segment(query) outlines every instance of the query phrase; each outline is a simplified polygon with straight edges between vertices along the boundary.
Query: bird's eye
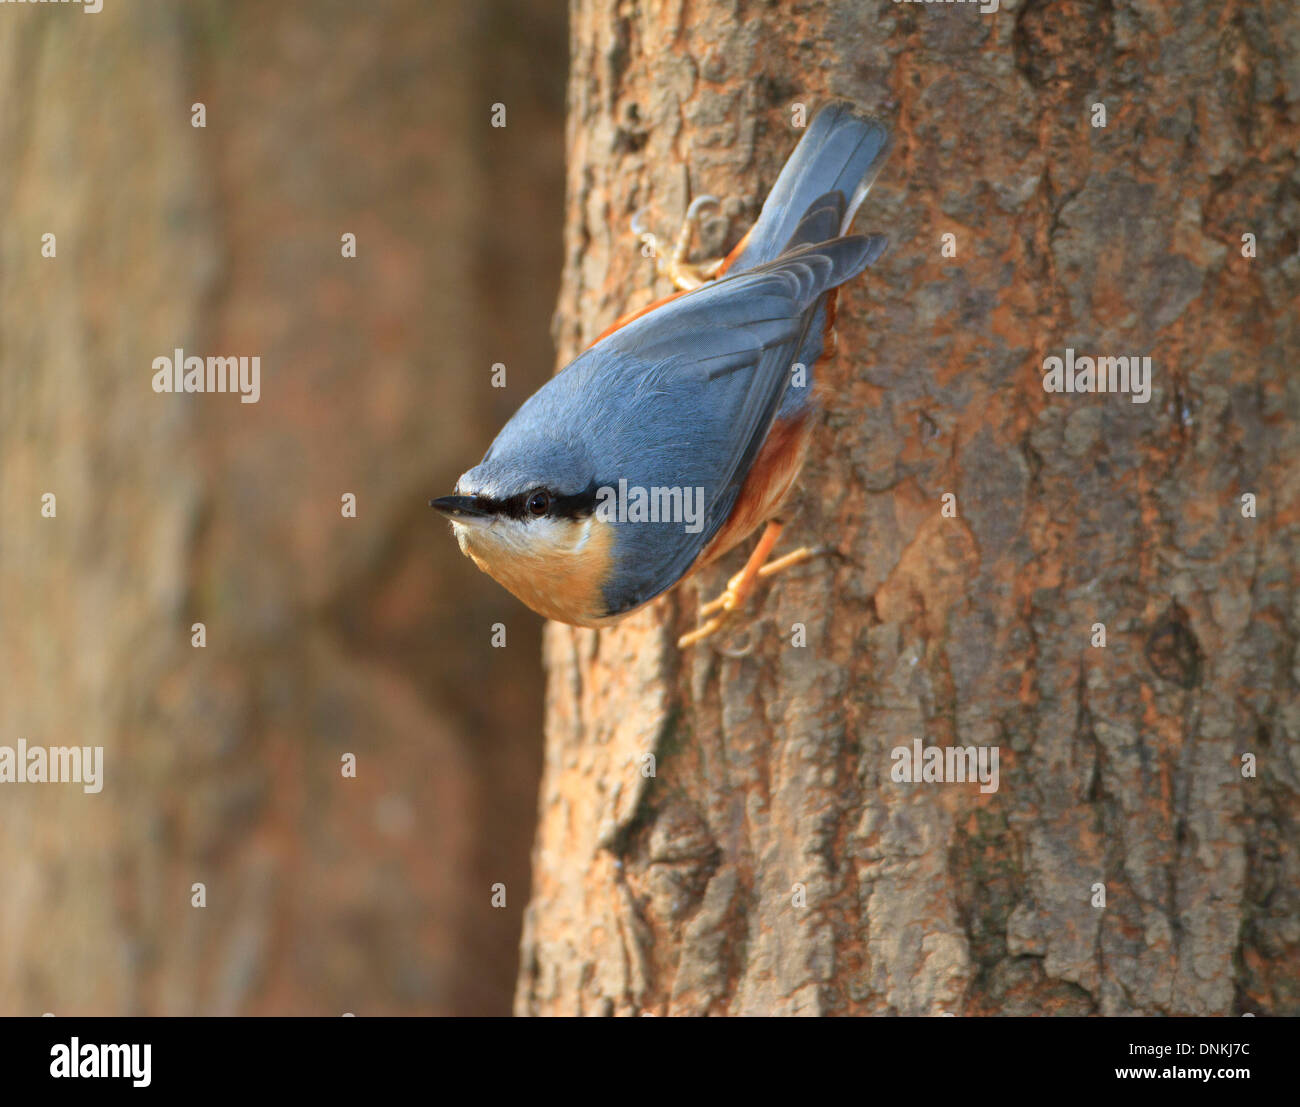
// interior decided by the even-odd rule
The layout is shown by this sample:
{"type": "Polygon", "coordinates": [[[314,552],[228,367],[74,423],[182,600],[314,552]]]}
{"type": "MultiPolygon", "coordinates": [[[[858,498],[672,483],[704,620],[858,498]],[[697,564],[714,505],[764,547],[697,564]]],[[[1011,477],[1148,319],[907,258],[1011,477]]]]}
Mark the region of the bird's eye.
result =
{"type": "Polygon", "coordinates": [[[547,491],[539,489],[529,496],[527,502],[527,510],[531,515],[540,517],[546,515],[551,505],[551,497],[547,491]]]}

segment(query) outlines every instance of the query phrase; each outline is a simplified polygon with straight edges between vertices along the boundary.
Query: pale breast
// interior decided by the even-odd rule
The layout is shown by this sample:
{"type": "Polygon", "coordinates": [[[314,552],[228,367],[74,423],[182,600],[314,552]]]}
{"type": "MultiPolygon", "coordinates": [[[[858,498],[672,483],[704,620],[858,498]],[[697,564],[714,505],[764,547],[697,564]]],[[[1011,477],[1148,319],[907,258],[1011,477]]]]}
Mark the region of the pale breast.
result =
{"type": "Polygon", "coordinates": [[[498,520],[489,525],[456,524],[457,537],[463,551],[483,570],[533,610],[545,617],[578,626],[600,626],[610,621],[602,588],[609,574],[613,543],[612,526],[593,515],[581,520],[498,520]]]}

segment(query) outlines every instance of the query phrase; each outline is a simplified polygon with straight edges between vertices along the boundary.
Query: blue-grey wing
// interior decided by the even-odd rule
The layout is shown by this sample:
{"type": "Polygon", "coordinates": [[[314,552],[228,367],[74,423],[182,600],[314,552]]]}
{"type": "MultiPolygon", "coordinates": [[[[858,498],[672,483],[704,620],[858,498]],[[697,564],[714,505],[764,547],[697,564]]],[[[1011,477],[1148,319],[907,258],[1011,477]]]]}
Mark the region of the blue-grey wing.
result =
{"type": "Polygon", "coordinates": [[[624,479],[629,487],[697,489],[703,512],[692,522],[619,522],[614,573],[605,590],[611,613],[629,610],[677,583],[729,516],[789,384],[791,368],[826,292],[857,274],[882,251],[883,238],[852,236],[796,248],[764,266],[703,286],[613,332],[578,359],[601,368],[601,398],[594,413],[591,439],[597,477],[608,486],[624,479]],[[600,433],[614,423],[618,434],[600,433]]]}

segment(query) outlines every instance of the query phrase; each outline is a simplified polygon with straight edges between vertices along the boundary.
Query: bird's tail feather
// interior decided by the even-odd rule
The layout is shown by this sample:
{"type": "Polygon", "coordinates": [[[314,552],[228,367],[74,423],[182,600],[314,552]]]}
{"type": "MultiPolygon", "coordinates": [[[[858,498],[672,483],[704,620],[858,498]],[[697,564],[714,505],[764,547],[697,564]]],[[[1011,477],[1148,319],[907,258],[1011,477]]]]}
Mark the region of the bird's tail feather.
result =
{"type": "Polygon", "coordinates": [[[727,271],[737,273],[765,264],[791,248],[847,233],[859,208],[889,153],[889,133],[882,123],[866,115],[851,102],[842,100],[829,103],[819,110],[779,176],[741,252],[727,271]]]}

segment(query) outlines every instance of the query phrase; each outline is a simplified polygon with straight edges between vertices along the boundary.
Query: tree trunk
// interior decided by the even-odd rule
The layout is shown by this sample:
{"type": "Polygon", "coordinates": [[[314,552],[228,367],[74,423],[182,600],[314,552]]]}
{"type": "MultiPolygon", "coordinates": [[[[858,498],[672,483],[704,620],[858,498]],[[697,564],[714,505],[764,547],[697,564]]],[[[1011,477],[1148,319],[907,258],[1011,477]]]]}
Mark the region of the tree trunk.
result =
{"type": "Polygon", "coordinates": [[[895,152],[858,218],[858,229],[888,231],[891,250],[840,295],[839,354],[820,370],[826,406],[782,546],[824,544],[838,550],[763,587],[720,643],[679,653],[673,642],[746,557],[745,547],[616,629],[596,632],[551,624],[544,639],[549,679],[544,780],[516,1008],[519,1014],[1300,1014],[1297,637],[1297,388],[1286,367],[1300,345],[1297,175],[1300,10],[1292,3],[1135,0],[1006,3],[993,15],[972,6],[824,0],[792,6],[727,3],[616,5],[579,0],[573,5],[566,269],[556,330],[565,362],[622,311],[650,300],[653,271],[627,226],[638,208],[661,236],[671,234],[693,194],[733,197],[700,252],[718,253],[744,233],[798,137],[795,107],[847,95],[892,123],[895,152]],[[1151,397],[1045,392],[1044,360],[1077,356],[1151,356],[1151,397]],[[899,782],[892,773],[917,739],[927,747],[996,747],[1001,785],[899,782]]]}

